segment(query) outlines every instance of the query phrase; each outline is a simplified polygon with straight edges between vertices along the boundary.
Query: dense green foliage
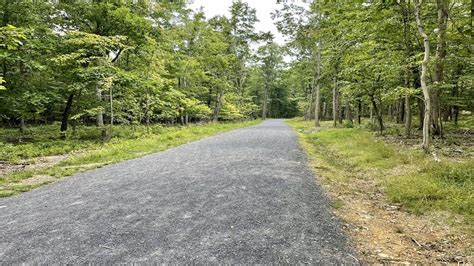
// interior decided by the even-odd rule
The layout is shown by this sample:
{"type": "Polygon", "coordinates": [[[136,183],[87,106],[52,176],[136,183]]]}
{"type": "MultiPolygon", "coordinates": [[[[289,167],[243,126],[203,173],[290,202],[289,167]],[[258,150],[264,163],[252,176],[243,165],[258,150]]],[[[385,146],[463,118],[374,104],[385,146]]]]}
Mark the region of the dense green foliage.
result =
{"type": "MultiPolygon", "coordinates": [[[[189,122],[245,119],[261,116],[264,98],[262,94],[265,74],[281,66],[276,61],[281,54],[269,33],[256,32],[254,26],[257,21],[256,12],[246,2],[234,1],[228,17],[221,16],[207,19],[203,13],[189,10],[184,1],[111,1],[107,0],[87,1],[54,1],[0,0],[0,62],[1,66],[0,93],[0,118],[3,126],[18,127],[23,134],[27,125],[61,123],[58,127],[65,138],[69,128],[84,125],[96,125],[104,131],[98,137],[110,138],[109,125],[118,124],[133,125],[159,123],[178,123],[185,124],[189,122]],[[274,47],[275,53],[268,55],[263,48],[261,57],[255,48],[265,44],[269,47],[274,47]],[[269,56],[273,56],[275,63],[267,65],[269,56]]],[[[285,93],[276,92],[277,86],[272,80],[272,93],[277,93],[277,97],[286,97],[285,93]]],[[[270,108],[272,116],[287,115],[270,108]]],[[[286,100],[282,99],[281,106],[286,107],[286,100]]]]}
{"type": "MultiPolygon", "coordinates": [[[[420,123],[419,128],[423,128],[424,109],[429,110],[427,125],[431,129],[425,133],[443,138],[444,123],[458,124],[458,118],[464,113],[471,115],[474,108],[474,101],[472,51],[472,1],[456,1],[440,0],[418,4],[408,1],[384,1],[380,2],[348,1],[335,3],[326,1],[314,1],[308,10],[294,4],[287,4],[275,14],[279,30],[290,38],[288,49],[295,59],[285,71],[285,84],[291,87],[292,98],[297,99],[299,111],[308,119],[315,117],[333,121],[334,126],[341,125],[352,126],[354,119],[360,123],[360,118],[370,116],[373,120],[374,128],[382,132],[386,129],[387,119],[405,125],[405,136],[410,137],[416,126],[412,126],[412,120],[417,116],[420,123]],[[427,85],[425,96],[422,89],[422,62],[424,55],[428,57],[427,68],[423,79],[427,85]],[[424,46],[424,40],[418,26],[427,33],[428,47],[424,46]],[[418,10],[420,15],[418,24],[415,16],[418,10]],[[426,48],[431,48],[426,54],[426,48]]],[[[429,150],[429,143],[424,147],[429,150]]]]}
{"type": "MultiPolygon", "coordinates": [[[[384,2],[353,2],[335,3],[312,1],[308,9],[284,1],[274,15],[277,27],[290,40],[284,48],[275,44],[271,33],[257,32],[254,25],[258,21],[256,11],[243,1],[234,1],[227,16],[208,18],[202,13],[189,10],[184,1],[112,1],[108,0],[86,1],[22,1],[1,0],[0,51],[1,74],[0,79],[0,117],[3,124],[19,127],[23,132],[27,124],[50,124],[59,120],[64,137],[69,126],[97,124],[103,130],[102,137],[108,137],[107,124],[185,123],[203,120],[230,120],[260,117],[289,117],[302,114],[307,118],[334,120],[334,125],[349,125],[363,117],[371,117],[375,128],[383,133],[387,118],[405,125],[405,134],[411,137],[416,127],[412,122],[416,116],[420,127],[429,126],[423,133],[443,137],[444,122],[451,121],[456,125],[461,114],[473,112],[474,102],[472,52],[472,2],[442,0],[424,3],[406,1],[384,2]],[[283,57],[294,59],[285,64],[283,57]]],[[[430,146],[424,137],[425,149],[430,146]]]]}
{"type": "Polygon", "coordinates": [[[317,127],[319,120],[334,120],[333,125],[353,126],[354,120],[360,123],[362,117],[371,117],[372,128],[384,133],[388,119],[405,126],[404,134],[409,138],[423,128],[423,146],[428,152],[431,135],[442,138],[446,135],[445,128],[456,129],[459,117],[473,114],[474,102],[472,51],[472,2],[443,0],[422,3],[418,1],[366,2],[362,1],[334,3],[311,0],[308,9],[284,0],[274,14],[276,26],[289,40],[285,47],[276,44],[270,32],[256,32],[257,13],[245,1],[234,1],[227,16],[208,18],[201,12],[190,11],[184,1],[132,0],[54,1],[0,0],[1,11],[0,16],[0,121],[3,126],[17,127],[24,136],[28,125],[57,124],[64,139],[80,125],[95,125],[101,129],[100,139],[110,139],[112,124],[133,125],[160,123],[170,124],[203,121],[236,120],[259,117],[291,117],[302,114],[308,119],[315,117],[317,127]]]}

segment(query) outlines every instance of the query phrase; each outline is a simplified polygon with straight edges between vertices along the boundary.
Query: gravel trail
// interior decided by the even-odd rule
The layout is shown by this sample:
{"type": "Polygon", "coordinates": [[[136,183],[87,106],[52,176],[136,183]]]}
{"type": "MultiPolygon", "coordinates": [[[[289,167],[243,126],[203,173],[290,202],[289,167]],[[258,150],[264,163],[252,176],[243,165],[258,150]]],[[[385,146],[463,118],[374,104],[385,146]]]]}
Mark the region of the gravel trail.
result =
{"type": "Polygon", "coordinates": [[[337,221],[330,212],[327,198],[306,164],[306,157],[299,148],[295,134],[282,120],[267,120],[260,125],[236,130],[140,158],[81,173],[35,190],[12,197],[0,199],[0,264],[25,263],[116,263],[149,262],[172,263],[267,263],[356,263],[352,250],[337,221]]]}

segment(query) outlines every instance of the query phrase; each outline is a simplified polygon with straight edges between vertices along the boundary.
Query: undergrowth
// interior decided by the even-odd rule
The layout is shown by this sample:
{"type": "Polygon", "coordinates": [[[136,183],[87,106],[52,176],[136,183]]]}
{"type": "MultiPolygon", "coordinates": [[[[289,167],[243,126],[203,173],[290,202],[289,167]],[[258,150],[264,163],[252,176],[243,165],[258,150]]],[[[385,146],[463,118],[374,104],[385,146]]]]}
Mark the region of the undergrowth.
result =
{"type": "Polygon", "coordinates": [[[350,185],[350,178],[362,178],[376,181],[381,184],[390,201],[401,204],[405,210],[418,214],[422,214],[433,211],[446,211],[464,216],[467,225],[474,234],[474,159],[463,160],[459,162],[450,158],[441,158],[441,162],[437,162],[429,155],[425,155],[421,151],[401,148],[385,142],[374,133],[364,128],[332,128],[330,122],[323,122],[322,127],[315,130],[313,122],[305,121],[298,118],[286,121],[297,130],[302,141],[308,151],[310,157],[319,157],[319,163],[318,167],[323,169],[326,175],[334,175],[327,179],[336,182],[343,182],[350,185]]]}
{"type": "Polygon", "coordinates": [[[53,134],[51,128],[32,128],[35,138],[34,142],[26,143],[10,144],[11,148],[1,151],[3,160],[14,162],[19,159],[35,159],[35,156],[62,154],[76,151],[66,159],[53,166],[41,168],[36,168],[14,172],[0,178],[0,197],[4,197],[27,191],[52,181],[50,180],[32,185],[21,182],[35,176],[47,176],[59,178],[75,174],[80,171],[89,170],[109,164],[146,155],[202,138],[238,128],[254,125],[260,122],[259,120],[237,123],[218,123],[180,127],[167,127],[157,126],[147,129],[143,127],[135,130],[121,126],[114,128],[114,137],[107,142],[100,142],[95,140],[95,134],[101,134],[96,128],[83,128],[76,137],[71,136],[66,140],[51,137],[48,141],[47,138],[53,134]],[[45,148],[43,141],[49,143],[45,148]]]}

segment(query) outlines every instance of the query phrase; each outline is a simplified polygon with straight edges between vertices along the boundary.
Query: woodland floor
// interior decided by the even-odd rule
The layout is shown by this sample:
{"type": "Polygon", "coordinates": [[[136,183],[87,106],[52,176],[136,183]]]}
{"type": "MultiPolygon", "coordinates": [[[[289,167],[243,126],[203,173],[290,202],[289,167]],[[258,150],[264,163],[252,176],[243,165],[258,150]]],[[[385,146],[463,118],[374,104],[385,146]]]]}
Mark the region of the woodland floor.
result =
{"type": "Polygon", "coordinates": [[[473,154],[474,149],[472,136],[469,130],[458,130],[463,134],[451,134],[448,139],[434,141],[433,153],[429,155],[420,154],[419,138],[415,135],[409,140],[397,134],[388,134],[381,137],[363,128],[333,128],[330,122],[323,122],[322,127],[315,129],[313,121],[296,120],[288,121],[297,131],[303,147],[309,155],[311,164],[319,181],[330,195],[334,212],[343,222],[345,231],[356,245],[360,257],[364,262],[376,263],[473,263],[474,222],[472,210],[474,197],[473,180],[474,167],[473,154]]]}
{"type": "Polygon", "coordinates": [[[357,263],[353,249],[342,230],[342,226],[330,211],[329,201],[307,164],[307,157],[298,146],[296,134],[281,120],[268,120],[260,125],[236,130],[170,149],[166,151],[80,173],[26,193],[0,199],[0,264],[35,263],[62,264],[158,262],[165,263],[241,263],[245,264],[349,263],[357,263]]]}

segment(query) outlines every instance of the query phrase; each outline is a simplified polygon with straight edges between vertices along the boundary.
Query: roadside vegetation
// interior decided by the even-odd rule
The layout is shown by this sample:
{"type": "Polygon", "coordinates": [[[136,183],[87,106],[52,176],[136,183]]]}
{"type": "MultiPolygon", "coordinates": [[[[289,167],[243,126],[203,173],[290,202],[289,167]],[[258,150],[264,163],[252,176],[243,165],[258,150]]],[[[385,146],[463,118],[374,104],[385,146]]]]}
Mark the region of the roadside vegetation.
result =
{"type": "MultiPolygon", "coordinates": [[[[394,142],[393,138],[397,136],[388,134],[383,136],[370,131],[369,121],[365,121],[359,126],[334,128],[331,121],[324,121],[319,128],[314,128],[314,122],[300,119],[292,119],[287,122],[298,132],[302,145],[309,154],[311,163],[320,179],[326,186],[334,203],[336,210],[345,222],[354,225],[360,224],[364,214],[372,217],[370,223],[359,225],[378,236],[370,236],[349,230],[359,243],[365,243],[361,238],[373,237],[380,238],[379,246],[388,245],[392,248],[377,252],[376,242],[361,247],[361,251],[366,251],[365,257],[373,261],[384,259],[426,261],[426,257],[403,252],[418,248],[425,252],[434,250],[427,245],[437,242],[432,239],[423,241],[433,235],[437,241],[449,240],[449,234],[458,236],[449,243],[449,247],[437,245],[439,257],[430,253],[427,260],[432,262],[461,261],[466,260],[467,253],[472,255],[470,248],[474,235],[474,159],[472,155],[474,147],[467,145],[457,145],[458,149],[462,148],[464,155],[448,153],[444,155],[440,152],[438,156],[427,155],[419,149],[420,141],[416,144],[404,144],[400,141],[394,142]],[[388,241],[391,233],[410,237],[403,239],[405,245],[400,254],[396,254],[393,249],[393,244],[388,241]],[[413,231],[415,224],[423,224],[429,227],[432,222],[431,233],[413,231]],[[399,216],[388,218],[387,213],[397,211],[399,216]],[[452,227],[447,231],[432,229],[438,227],[452,227]],[[389,219],[396,219],[392,227],[389,219]],[[377,218],[381,224],[377,228],[377,218]],[[414,239],[420,246],[414,243],[410,238],[414,239]],[[381,229],[385,235],[379,235],[381,229]]],[[[450,144],[436,143],[440,151],[450,144]]],[[[390,129],[396,133],[396,124],[391,124],[390,129]]]]}
{"type": "Polygon", "coordinates": [[[474,103],[472,51],[472,1],[413,1],[384,2],[348,1],[339,3],[312,1],[309,9],[287,1],[275,14],[277,28],[289,39],[287,46],[295,58],[284,72],[283,76],[297,102],[299,113],[305,120],[290,120],[290,124],[296,128],[320,178],[330,194],[339,215],[346,223],[347,232],[353,237],[364,261],[396,263],[472,263],[474,222],[474,128],[473,123],[474,103]]]}
{"type": "Polygon", "coordinates": [[[291,117],[297,113],[294,101],[290,103],[289,88],[277,83],[276,75],[283,62],[283,49],[275,43],[270,33],[256,30],[257,11],[243,1],[233,1],[228,16],[207,17],[203,11],[191,10],[185,1],[24,1],[0,0],[0,162],[0,196],[12,195],[76,172],[143,155],[234,128],[251,124],[256,122],[237,123],[267,116],[291,117]]]}
{"type": "Polygon", "coordinates": [[[146,155],[202,138],[238,128],[257,124],[261,120],[242,122],[214,123],[197,125],[165,127],[160,125],[150,127],[140,126],[132,128],[125,126],[114,126],[112,138],[106,142],[98,141],[97,136],[101,135],[100,129],[95,127],[88,127],[78,128],[76,133],[65,140],[59,137],[54,125],[29,128],[30,136],[27,141],[13,144],[2,142],[11,136],[12,130],[4,130],[0,131],[1,162],[0,197],[10,196],[18,193],[23,192],[54,181],[62,177],[71,175],[80,171],[89,170],[109,164],[146,155]]]}

